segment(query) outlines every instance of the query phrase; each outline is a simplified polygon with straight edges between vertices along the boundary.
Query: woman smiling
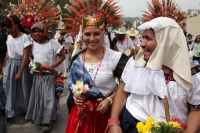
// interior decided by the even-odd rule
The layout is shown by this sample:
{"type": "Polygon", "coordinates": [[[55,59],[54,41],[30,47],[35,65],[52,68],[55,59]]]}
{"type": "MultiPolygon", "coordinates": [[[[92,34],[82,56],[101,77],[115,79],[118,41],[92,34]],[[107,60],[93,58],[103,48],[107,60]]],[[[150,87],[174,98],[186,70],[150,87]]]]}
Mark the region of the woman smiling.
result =
{"type": "MultiPolygon", "coordinates": [[[[75,50],[73,51],[71,64],[70,67],[70,74],[68,78],[68,83],[69,95],[67,103],[69,111],[66,133],[76,132],[77,133],[102,133],[105,131],[107,123],[105,123],[110,116],[110,111],[112,104],[114,98],[116,85],[115,77],[121,77],[122,70],[126,63],[128,57],[121,53],[112,50],[103,46],[104,42],[104,33],[106,25],[113,24],[121,25],[121,21],[117,20],[116,18],[115,22],[113,19],[120,15],[117,14],[118,8],[112,8],[113,1],[107,2],[102,6],[109,6],[114,13],[114,16],[113,14],[109,16],[110,20],[101,14],[101,4],[93,0],[91,2],[87,2],[87,7],[96,5],[98,7],[84,10],[90,10],[87,12],[93,12],[93,14],[88,14],[85,16],[83,11],[83,15],[77,23],[81,22],[80,29],[72,29],[71,32],[80,30],[75,43],[75,50]],[[70,89],[76,86],[77,81],[81,81],[85,85],[89,87],[89,91],[80,95],[77,95],[70,89]],[[78,117],[80,113],[81,117],[78,117]]],[[[72,1],[72,5],[75,3],[76,2],[72,1]]],[[[70,22],[65,25],[69,26],[70,22]]],[[[74,8],[73,6],[68,9],[74,8]]],[[[81,9],[85,7],[83,7],[79,7],[81,9]]],[[[79,3],[80,6],[83,4],[79,3]]]]}

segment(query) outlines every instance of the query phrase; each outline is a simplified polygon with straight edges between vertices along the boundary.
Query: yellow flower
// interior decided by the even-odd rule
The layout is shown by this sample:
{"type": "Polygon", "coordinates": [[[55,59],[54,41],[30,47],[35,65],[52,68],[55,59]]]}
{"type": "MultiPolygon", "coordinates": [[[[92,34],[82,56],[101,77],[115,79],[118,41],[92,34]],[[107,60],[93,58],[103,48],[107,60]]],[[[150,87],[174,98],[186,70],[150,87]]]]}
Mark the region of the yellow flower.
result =
{"type": "Polygon", "coordinates": [[[81,85],[81,81],[77,80],[79,81],[76,81],[76,86],[80,86],[81,85]]]}
{"type": "Polygon", "coordinates": [[[169,121],[168,124],[171,125],[176,128],[180,128],[180,125],[176,122],[169,121]]]}
{"type": "Polygon", "coordinates": [[[152,125],[151,125],[148,123],[146,123],[143,128],[143,132],[141,133],[147,133],[151,132],[152,125]]]}
{"type": "Polygon", "coordinates": [[[136,126],[137,129],[139,133],[142,133],[144,125],[144,123],[142,122],[138,122],[136,126]]]}
{"type": "Polygon", "coordinates": [[[146,121],[146,124],[152,125],[153,121],[153,118],[152,117],[148,117],[146,121]]]}
{"type": "Polygon", "coordinates": [[[3,77],[2,73],[1,75],[0,73],[0,79],[4,78],[3,77]]]}
{"type": "Polygon", "coordinates": [[[78,47],[78,44],[75,44],[75,49],[78,49],[79,45],[78,47]]]}
{"type": "Polygon", "coordinates": [[[156,121],[155,124],[156,127],[159,127],[160,126],[158,121],[156,121]]]}

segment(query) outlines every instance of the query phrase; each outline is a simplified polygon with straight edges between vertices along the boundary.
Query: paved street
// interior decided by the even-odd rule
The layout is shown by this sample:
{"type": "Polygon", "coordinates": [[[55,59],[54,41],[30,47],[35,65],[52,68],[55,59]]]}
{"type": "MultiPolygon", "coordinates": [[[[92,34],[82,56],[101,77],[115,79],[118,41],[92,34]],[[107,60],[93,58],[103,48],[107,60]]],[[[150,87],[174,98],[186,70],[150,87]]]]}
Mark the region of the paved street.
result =
{"type": "MultiPolygon", "coordinates": [[[[39,133],[43,132],[41,130],[42,126],[39,126],[32,123],[31,121],[25,120],[25,114],[21,113],[18,113],[15,118],[9,119],[8,120],[8,133],[39,133]]],[[[54,123],[54,127],[51,133],[63,133],[65,132],[67,116],[68,112],[66,105],[67,95],[67,91],[65,88],[64,91],[62,95],[60,97],[60,103],[62,114],[61,114],[57,116],[57,120],[54,123]]]]}

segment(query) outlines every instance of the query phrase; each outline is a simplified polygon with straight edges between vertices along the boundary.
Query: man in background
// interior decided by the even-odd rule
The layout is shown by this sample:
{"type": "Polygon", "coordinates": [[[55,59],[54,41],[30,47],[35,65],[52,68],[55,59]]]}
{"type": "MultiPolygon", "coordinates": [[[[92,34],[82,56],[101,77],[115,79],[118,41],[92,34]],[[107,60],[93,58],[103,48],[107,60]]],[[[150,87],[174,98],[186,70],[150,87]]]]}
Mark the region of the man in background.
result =
{"type": "Polygon", "coordinates": [[[133,28],[132,28],[128,31],[128,35],[132,41],[135,48],[134,55],[134,56],[137,55],[138,52],[140,48],[140,43],[141,43],[140,39],[135,36],[137,36],[139,32],[133,28]]]}

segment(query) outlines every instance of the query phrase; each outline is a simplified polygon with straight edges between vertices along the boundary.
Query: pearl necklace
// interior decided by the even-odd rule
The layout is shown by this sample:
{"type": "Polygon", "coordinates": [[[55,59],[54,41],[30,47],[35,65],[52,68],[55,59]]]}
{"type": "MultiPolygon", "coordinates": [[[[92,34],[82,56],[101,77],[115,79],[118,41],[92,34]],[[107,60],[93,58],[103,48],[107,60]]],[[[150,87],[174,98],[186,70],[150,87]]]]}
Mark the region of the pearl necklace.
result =
{"type": "MultiPolygon", "coordinates": [[[[98,71],[101,65],[102,61],[104,57],[105,51],[104,53],[104,48],[102,45],[103,54],[101,59],[98,65],[97,69],[95,73],[94,78],[92,81],[92,84],[88,85],[90,86],[94,85],[95,80],[98,73],[98,71]]],[[[86,50],[83,54],[83,64],[82,73],[83,83],[84,81],[84,70],[85,62],[85,58],[86,50]]]]}

